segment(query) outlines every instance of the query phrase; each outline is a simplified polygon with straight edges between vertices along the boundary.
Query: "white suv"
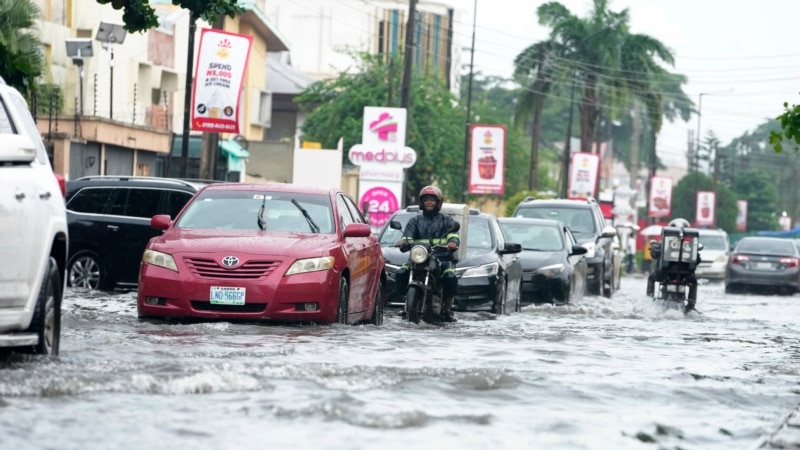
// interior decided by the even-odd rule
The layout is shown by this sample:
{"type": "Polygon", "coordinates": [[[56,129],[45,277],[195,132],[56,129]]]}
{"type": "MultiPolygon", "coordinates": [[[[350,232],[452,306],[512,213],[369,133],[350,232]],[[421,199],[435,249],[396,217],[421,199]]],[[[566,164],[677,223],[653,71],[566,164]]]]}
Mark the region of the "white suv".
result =
{"type": "Polygon", "coordinates": [[[49,162],[45,147],[25,100],[20,93],[0,78],[0,347],[13,348],[27,352],[54,356],[58,354],[60,338],[61,303],[64,290],[67,248],[67,225],[64,199],[58,182],[49,162]]]}

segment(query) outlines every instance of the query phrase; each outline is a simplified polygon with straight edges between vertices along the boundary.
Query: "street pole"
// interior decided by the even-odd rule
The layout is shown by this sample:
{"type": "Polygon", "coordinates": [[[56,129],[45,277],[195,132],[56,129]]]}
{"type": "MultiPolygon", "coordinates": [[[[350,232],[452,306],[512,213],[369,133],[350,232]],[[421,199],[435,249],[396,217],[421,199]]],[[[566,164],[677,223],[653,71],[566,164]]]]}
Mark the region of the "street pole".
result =
{"type": "Polygon", "coordinates": [[[568,118],[566,135],[563,154],[562,184],[561,191],[561,198],[567,198],[568,182],[571,153],[571,130],[573,117],[574,101],[574,93],[576,86],[576,82],[574,77],[570,92],[570,102],[568,118]]]}
{"type": "Polygon", "coordinates": [[[461,202],[466,204],[468,190],[469,168],[470,143],[471,121],[471,103],[472,97],[473,75],[474,51],[475,44],[477,0],[474,0],[473,18],[472,41],[470,51],[470,66],[468,80],[468,86],[466,110],[465,137],[464,145],[463,164],[464,168],[463,173],[461,202]]]}
{"type": "Polygon", "coordinates": [[[194,39],[196,28],[196,16],[192,11],[190,14],[190,22],[188,39],[185,87],[184,106],[183,127],[181,157],[180,178],[186,178],[188,170],[188,152],[189,144],[190,116],[192,92],[194,56],[194,39]]]}
{"type": "MultiPolygon", "coordinates": [[[[416,8],[417,0],[410,0],[409,7],[409,16],[407,19],[406,28],[403,76],[401,91],[401,107],[408,109],[410,105],[412,77],[412,71],[414,55],[414,36],[416,20],[416,8]]],[[[410,127],[406,126],[407,133],[410,127]]],[[[407,117],[412,116],[408,112],[407,117]]]]}

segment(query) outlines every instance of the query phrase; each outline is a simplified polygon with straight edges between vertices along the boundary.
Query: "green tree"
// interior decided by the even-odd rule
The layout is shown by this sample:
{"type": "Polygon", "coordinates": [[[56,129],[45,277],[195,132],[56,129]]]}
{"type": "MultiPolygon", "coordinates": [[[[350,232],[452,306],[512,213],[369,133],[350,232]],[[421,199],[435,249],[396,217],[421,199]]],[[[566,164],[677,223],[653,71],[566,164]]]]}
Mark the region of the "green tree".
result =
{"type": "MultiPolygon", "coordinates": [[[[463,166],[465,111],[457,106],[456,100],[436,75],[416,74],[413,81],[406,145],[418,152],[415,165],[406,171],[406,202],[424,186],[435,182],[450,201],[459,200],[464,173],[463,166]]],[[[387,105],[390,87],[394,93],[398,92],[399,76],[395,70],[390,84],[388,65],[378,56],[363,54],[358,56],[355,71],[340,73],[336,79],[320,81],[311,85],[295,101],[308,115],[302,129],[307,139],[320,142],[330,149],[342,137],[346,149],[362,141],[363,107],[387,105]]]]}
{"type": "MultiPolygon", "coordinates": [[[[155,11],[149,4],[148,0],[96,0],[100,4],[111,4],[114,9],[123,9],[123,21],[128,32],[143,32],[158,26],[158,19],[155,11]]],[[[172,0],[172,4],[190,11],[194,17],[201,19],[209,23],[213,23],[219,15],[226,15],[232,18],[244,11],[237,0],[172,0]]]]}
{"type": "Polygon", "coordinates": [[[35,28],[36,22],[40,15],[40,10],[33,0],[0,0],[0,74],[7,83],[14,87],[27,97],[36,90],[36,81],[42,74],[44,67],[43,57],[39,50],[39,43],[35,28]]]}
{"type": "Polygon", "coordinates": [[[730,189],[720,183],[715,185],[713,180],[701,172],[693,172],[680,179],[673,189],[671,218],[683,218],[691,222],[695,222],[697,199],[696,192],[701,191],[714,191],[716,195],[716,226],[730,233],[735,232],[735,224],[737,209],[736,201],[739,197],[730,189]]]}
{"type": "Polygon", "coordinates": [[[776,120],[780,123],[780,130],[776,130],[770,131],[769,141],[777,153],[781,153],[787,141],[794,144],[794,151],[797,152],[800,150],[800,105],[794,104],[790,107],[788,102],[783,103],[784,111],[781,115],[777,116],[776,120]]]}
{"type": "Polygon", "coordinates": [[[747,222],[748,230],[776,230],[778,226],[776,213],[778,198],[777,190],[770,174],[760,170],[746,170],[738,173],[733,182],[732,188],[739,198],[748,201],[747,222]]]}

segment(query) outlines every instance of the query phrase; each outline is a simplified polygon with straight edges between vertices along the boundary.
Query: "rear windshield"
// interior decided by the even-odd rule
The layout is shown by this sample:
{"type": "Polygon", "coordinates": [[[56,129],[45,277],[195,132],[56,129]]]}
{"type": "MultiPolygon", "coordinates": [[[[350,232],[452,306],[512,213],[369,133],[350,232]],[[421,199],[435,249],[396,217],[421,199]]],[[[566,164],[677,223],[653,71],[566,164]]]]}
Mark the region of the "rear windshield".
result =
{"type": "Polygon", "coordinates": [[[699,238],[700,243],[703,245],[704,249],[717,250],[728,250],[724,237],[719,235],[705,235],[701,234],[699,238]]]}
{"type": "Polygon", "coordinates": [[[738,245],[736,249],[736,253],[764,254],[793,256],[796,255],[796,249],[790,240],[764,240],[760,239],[756,240],[743,239],[738,245]]]}

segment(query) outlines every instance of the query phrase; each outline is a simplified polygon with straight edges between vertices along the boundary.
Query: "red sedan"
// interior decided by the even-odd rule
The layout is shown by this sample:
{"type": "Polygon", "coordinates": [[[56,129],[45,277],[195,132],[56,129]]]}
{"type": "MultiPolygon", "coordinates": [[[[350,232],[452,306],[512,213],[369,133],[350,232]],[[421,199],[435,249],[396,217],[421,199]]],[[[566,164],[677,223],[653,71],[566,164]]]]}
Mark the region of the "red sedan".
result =
{"type": "Polygon", "coordinates": [[[162,235],[152,238],[145,249],[140,268],[137,303],[139,318],[186,318],[356,324],[366,322],[382,325],[386,277],[382,252],[366,221],[350,198],[340,190],[281,184],[224,183],[207,185],[194,196],[173,222],[166,214],[151,218],[152,227],[165,230],[162,235]]]}

